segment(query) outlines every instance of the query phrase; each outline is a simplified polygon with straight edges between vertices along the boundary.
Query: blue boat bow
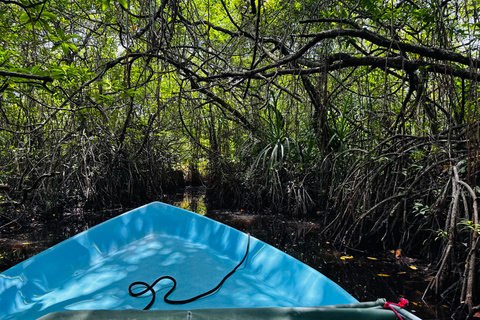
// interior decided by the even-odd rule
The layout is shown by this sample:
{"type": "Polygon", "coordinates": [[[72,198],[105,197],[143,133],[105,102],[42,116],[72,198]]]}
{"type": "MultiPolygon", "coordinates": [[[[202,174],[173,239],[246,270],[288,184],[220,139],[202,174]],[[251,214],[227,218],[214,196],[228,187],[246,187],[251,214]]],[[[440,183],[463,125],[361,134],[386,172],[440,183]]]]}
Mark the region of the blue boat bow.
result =
{"type": "MultiPolygon", "coordinates": [[[[77,235],[11,268],[0,274],[0,319],[35,319],[53,312],[85,312],[81,310],[118,310],[143,309],[151,300],[151,293],[138,297],[131,296],[128,289],[131,283],[138,281],[153,283],[156,278],[163,275],[174,277],[178,284],[169,298],[173,300],[183,300],[204,293],[216,286],[244,257],[249,236],[244,233],[200,215],[159,202],[154,202],[109,220],[77,235]]],[[[258,239],[251,237],[249,251],[245,261],[223,284],[218,290],[186,305],[174,305],[166,303],[163,299],[156,299],[151,310],[181,310],[263,308],[279,308],[318,307],[332,305],[355,304],[359,302],[339,286],[315,270],[258,239]]],[[[172,286],[171,281],[164,279],[153,287],[159,296],[163,296],[172,286]]]]}

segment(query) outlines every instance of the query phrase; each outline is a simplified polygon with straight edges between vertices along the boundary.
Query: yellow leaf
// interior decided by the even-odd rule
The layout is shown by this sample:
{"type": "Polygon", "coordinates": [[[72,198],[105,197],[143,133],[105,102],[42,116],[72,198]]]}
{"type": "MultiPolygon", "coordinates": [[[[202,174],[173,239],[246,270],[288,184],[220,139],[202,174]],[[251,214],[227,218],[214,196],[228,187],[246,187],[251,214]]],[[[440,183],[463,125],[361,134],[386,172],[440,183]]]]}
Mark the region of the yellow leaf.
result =
{"type": "Polygon", "coordinates": [[[353,256],[343,256],[339,258],[343,259],[341,260],[353,259],[353,256]]]}
{"type": "Polygon", "coordinates": [[[410,301],[413,305],[418,306],[419,304],[415,302],[411,301],[410,301]]]}
{"type": "Polygon", "coordinates": [[[406,274],[406,272],[400,272],[396,273],[400,275],[401,274],[406,274]]]}
{"type": "Polygon", "coordinates": [[[367,257],[367,259],[372,260],[379,260],[377,258],[371,257],[367,257]]]}
{"type": "Polygon", "coordinates": [[[386,274],[377,274],[378,276],[383,277],[390,277],[390,275],[386,274]]]}
{"type": "Polygon", "coordinates": [[[416,266],[410,265],[409,268],[411,268],[413,270],[417,270],[418,268],[416,266]]]}

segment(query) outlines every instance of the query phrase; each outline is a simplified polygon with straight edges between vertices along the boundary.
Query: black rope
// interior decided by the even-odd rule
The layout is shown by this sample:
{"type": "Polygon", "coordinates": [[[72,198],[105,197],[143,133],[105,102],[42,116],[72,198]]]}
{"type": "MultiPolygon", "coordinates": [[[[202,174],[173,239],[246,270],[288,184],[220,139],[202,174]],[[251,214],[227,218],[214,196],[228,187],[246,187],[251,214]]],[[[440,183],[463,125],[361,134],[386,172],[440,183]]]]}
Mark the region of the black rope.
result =
{"type": "Polygon", "coordinates": [[[236,271],[243,263],[247,257],[249,252],[250,242],[250,234],[248,234],[248,239],[247,246],[245,254],[243,258],[238,265],[223,278],[217,286],[210,290],[194,297],[184,300],[171,300],[167,297],[175,290],[177,283],[173,277],[169,276],[163,276],[154,281],[151,285],[145,282],[137,281],[139,282],[133,282],[129,287],[129,294],[134,297],[138,297],[150,291],[152,294],[152,298],[150,302],[143,310],[149,310],[154,303],[156,298],[156,293],[154,287],[157,283],[164,279],[172,280],[174,286],[166,293],[164,297],[164,301],[169,304],[177,305],[190,303],[203,297],[211,294],[218,290],[230,276],[234,274],[236,271]],[[137,293],[133,292],[132,288],[137,285],[145,286],[145,289],[137,293]]]}

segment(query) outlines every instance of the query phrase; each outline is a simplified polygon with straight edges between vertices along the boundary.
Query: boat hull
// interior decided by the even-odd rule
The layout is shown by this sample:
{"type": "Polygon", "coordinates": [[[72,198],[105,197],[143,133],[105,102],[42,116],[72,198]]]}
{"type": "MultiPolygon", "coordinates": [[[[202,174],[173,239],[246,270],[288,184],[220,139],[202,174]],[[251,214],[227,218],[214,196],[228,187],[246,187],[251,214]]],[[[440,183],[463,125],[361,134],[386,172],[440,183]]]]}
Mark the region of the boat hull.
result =
{"type": "MultiPolygon", "coordinates": [[[[211,219],[159,202],[155,202],[116,217],[75,236],[23,262],[0,274],[0,319],[35,319],[54,311],[107,309],[111,310],[142,309],[151,301],[151,293],[138,297],[132,297],[128,290],[130,284],[137,281],[152,283],[158,277],[167,275],[176,278],[177,287],[169,298],[173,300],[184,300],[212,289],[243,259],[248,241],[248,235],[211,219]]],[[[169,280],[162,280],[155,287],[157,298],[151,310],[177,310],[235,308],[307,307],[354,303],[359,302],[336,284],[320,273],[258,239],[251,237],[249,253],[244,263],[215,293],[185,305],[173,305],[165,303],[161,297],[173,286],[169,280]]]]}

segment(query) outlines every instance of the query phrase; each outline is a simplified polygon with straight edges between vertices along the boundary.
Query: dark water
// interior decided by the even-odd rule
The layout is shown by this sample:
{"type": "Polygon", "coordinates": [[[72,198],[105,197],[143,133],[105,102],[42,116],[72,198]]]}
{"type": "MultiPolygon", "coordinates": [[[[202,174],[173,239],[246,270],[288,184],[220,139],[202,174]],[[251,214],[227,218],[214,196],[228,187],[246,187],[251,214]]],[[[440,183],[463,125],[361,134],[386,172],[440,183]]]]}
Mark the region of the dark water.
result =
{"type": "MultiPolygon", "coordinates": [[[[401,296],[411,301],[407,309],[423,319],[449,319],[449,306],[438,303],[428,303],[422,300],[422,295],[431,277],[428,266],[419,261],[406,257],[400,252],[392,251],[369,253],[354,250],[340,251],[328,241],[321,238],[321,225],[314,221],[294,221],[278,214],[255,214],[241,210],[237,211],[219,211],[207,212],[202,191],[197,189],[187,189],[175,197],[162,200],[183,208],[196,212],[236,228],[272,245],[313,267],[340,285],[360,301],[370,301],[385,297],[389,302],[397,302],[401,296]]],[[[58,215],[22,219],[23,224],[12,224],[0,229],[0,272],[38,253],[59,242],[128,210],[124,207],[99,213],[86,213],[79,209],[73,209],[58,215]]]]}

